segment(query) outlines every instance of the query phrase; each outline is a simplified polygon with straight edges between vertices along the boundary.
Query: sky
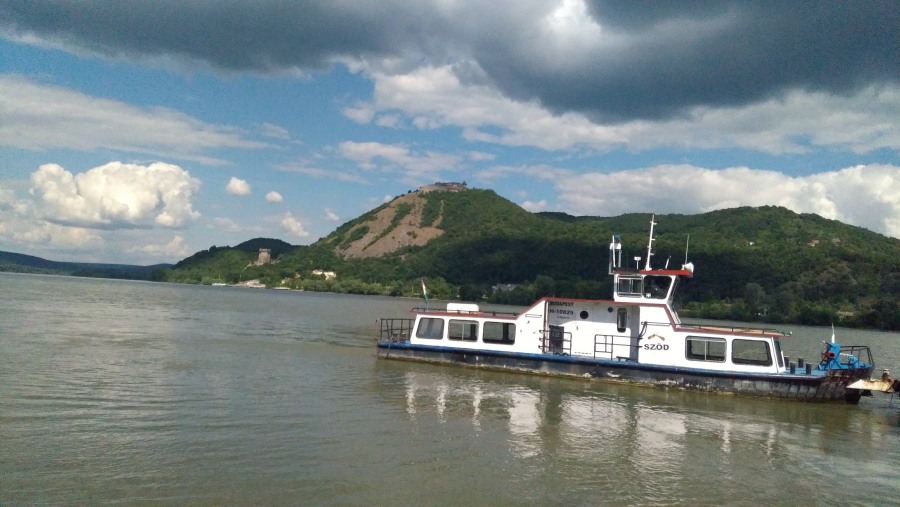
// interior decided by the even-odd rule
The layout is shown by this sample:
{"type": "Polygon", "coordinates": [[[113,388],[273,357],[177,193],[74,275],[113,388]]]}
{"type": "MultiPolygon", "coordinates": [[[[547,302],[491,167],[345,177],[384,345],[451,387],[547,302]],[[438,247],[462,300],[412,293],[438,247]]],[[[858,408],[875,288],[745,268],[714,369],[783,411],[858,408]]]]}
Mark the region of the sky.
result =
{"type": "Polygon", "coordinates": [[[776,205],[837,220],[900,239],[900,2],[658,1],[519,0],[515,1],[415,0],[121,2],[5,0],[0,1],[0,249],[64,261],[152,264],[177,261],[209,246],[232,246],[256,237],[278,238],[295,245],[311,244],[347,221],[399,195],[437,181],[466,182],[470,187],[490,189],[528,210],[608,217],[635,212],[694,214],[740,206],[776,205]]]}

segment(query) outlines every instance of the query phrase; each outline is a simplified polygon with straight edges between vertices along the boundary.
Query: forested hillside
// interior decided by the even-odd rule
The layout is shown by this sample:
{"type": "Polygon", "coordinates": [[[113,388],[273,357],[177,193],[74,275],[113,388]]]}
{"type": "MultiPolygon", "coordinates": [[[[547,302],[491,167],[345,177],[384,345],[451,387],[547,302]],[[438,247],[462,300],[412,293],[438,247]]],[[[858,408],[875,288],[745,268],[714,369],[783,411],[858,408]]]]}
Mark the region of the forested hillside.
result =
{"type": "Polygon", "coordinates": [[[160,280],[171,265],[167,264],[144,266],[113,264],[61,262],[47,260],[42,258],[16,253],[0,251],[0,272],[10,272],[63,275],[100,278],[109,278],[139,280],[160,280]]]}
{"type": "MultiPolygon", "coordinates": [[[[289,248],[272,240],[255,240],[251,246],[211,248],[179,263],[165,276],[168,281],[195,283],[236,283],[257,278],[267,285],[309,290],[411,296],[420,295],[419,279],[424,278],[432,297],[524,304],[546,295],[592,298],[611,297],[611,280],[607,273],[608,247],[612,234],[621,234],[625,247],[624,260],[645,255],[650,214],[631,214],[614,217],[575,217],[559,213],[531,213],[488,190],[471,189],[462,191],[411,192],[346,223],[313,245],[289,248]],[[273,263],[251,266],[260,248],[272,248],[273,263]]],[[[900,241],[839,222],[775,207],[749,208],[744,207],[695,215],[657,215],[654,267],[682,264],[689,234],[689,258],[696,266],[696,276],[681,287],[678,304],[683,316],[844,325],[900,330],[900,241]]]]}

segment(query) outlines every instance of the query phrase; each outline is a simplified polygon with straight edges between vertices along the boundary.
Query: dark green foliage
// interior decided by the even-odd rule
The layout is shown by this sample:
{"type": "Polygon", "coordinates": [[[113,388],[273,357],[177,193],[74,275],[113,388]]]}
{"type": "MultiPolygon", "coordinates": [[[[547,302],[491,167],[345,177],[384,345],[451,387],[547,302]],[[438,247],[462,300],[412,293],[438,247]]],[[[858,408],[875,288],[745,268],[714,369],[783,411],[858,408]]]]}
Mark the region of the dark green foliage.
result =
{"type": "Polygon", "coordinates": [[[256,255],[260,249],[269,249],[271,252],[271,257],[274,259],[289,251],[294,250],[295,246],[281,240],[272,238],[256,238],[242,243],[234,247],[234,249],[256,255]]]}
{"type": "Polygon", "coordinates": [[[425,202],[420,223],[420,227],[430,227],[434,225],[441,213],[443,208],[443,201],[439,198],[442,193],[436,192],[425,194],[425,202]]]}
{"type": "MultiPolygon", "coordinates": [[[[420,225],[438,225],[445,233],[422,247],[408,247],[380,257],[345,260],[336,253],[336,246],[347,247],[369,232],[368,221],[387,204],[345,224],[313,245],[295,248],[281,255],[276,264],[245,269],[240,279],[259,279],[276,286],[288,278],[287,286],[312,290],[421,297],[419,278],[426,277],[431,298],[457,298],[523,305],[541,297],[611,298],[611,279],[608,275],[608,246],[612,234],[620,234],[624,243],[623,261],[634,267],[634,256],[645,257],[650,214],[629,214],[611,218],[570,216],[562,213],[530,213],[491,191],[474,189],[460,192],[431,192],[420,195],[424,206],[420,225]],[[310,274],[315,269],[334,271],[338,277],[328,281],[310,274]]],[[[686,239],[690,235],[689,259],[696,265],[695,278],[682,282],[676,302],[683,316],[755,321],[845,325],[900,330],[900,241],[814,215],[794,213],[782,207],[727,209],[699,215],[657,215],[654,267],[679,267],[684,261],[686,239]]],[[[258,249],[241,253],[245,256],[226,261],[221,248],[192,255],[167,274],[167,280],[200,283],[219,278],[236,279],[258,249]]],[[[414,209],[406,202],[395,204],[394,227],[414,209]]]]}
{"type": "Polygon", "coordinates": [[[395,215],[392,221],[392,228],[399,224],[401,220],[407,216],[412,210],[412,205],[408,203],[404,202],[405,203],[399,203],[396,207],[395,215]]]}
{"type": "MultiPolygon", "coordinates": [[[[401,220],[407,216],[412,210],[412,205],[408,203],[404,202],[402,203],[398,203],[395,209],[395,214],[389,226],[386,228],[373,239],[369,243],[369,245],[373,244],[391,232],[400,224],[401,220]]],[[[367,232],[369,227],[364,226],[367,232]]],[[[349,240],[346,242],[351,242],[356,240],[349,240]]]]}
{"type": "Polygon", "coordinates": [[[340,243],[340,247],[345,249],[351,245],[354,242],[358,241],[364,237],[370,230],[368,225],[363,225],[354,229],[350,232],[349,236],[340,243]]]}

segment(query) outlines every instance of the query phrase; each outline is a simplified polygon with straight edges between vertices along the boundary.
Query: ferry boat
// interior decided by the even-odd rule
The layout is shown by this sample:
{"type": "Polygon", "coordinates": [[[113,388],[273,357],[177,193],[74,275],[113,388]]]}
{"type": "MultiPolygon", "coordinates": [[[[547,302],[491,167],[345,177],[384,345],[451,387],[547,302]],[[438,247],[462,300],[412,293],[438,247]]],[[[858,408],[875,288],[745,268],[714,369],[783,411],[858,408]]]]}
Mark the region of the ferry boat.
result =
{"type": "Polygon", "coordinates": [[[482,311],[478,304],[449,302],[444,309],[413,308],[413,318],[380,318],[376,345],[379,358],[421,361],[658,386],[811,401],[844,401],[855,405],[867,391],[856,381],[869,379],[875,365],[868,346],[847,346],[827,340],[816,364],[802,361],[792,362],[783,353],[780,340],[788,335],[773,330],[684,324],[672,304],[679,280],[693,277],[694,265],[687,262],[678,269],[652,269],[655,216],[651,221],[644,269],[622,266],[622,242],[614,235],[610,244],[609,272],[614,282],[613,300],[592,300],[544,297],[519,314],[482,311]]]}

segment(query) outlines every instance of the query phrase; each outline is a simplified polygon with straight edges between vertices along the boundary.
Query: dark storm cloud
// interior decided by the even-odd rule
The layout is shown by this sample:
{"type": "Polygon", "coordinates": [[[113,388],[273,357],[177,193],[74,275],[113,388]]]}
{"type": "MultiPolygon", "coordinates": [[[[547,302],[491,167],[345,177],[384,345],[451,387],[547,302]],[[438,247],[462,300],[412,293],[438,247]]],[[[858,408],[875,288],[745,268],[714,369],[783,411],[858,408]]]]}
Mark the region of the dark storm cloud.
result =
{"type": "MultiPolygon", "coordinates": [[[[900,2],[709,2],[596,2],[590,2],[589,12],[608,37],[619,41],[608,47],[557,55],[560,60],[524,57],[528,52],[515,47],[520,58],[506,58],[506,52],[486,48],[477,56],[483,67],[506,92],[521,98],[538,98],[546,106],[557,111],[577,110],[606,120],[668,117],[693,106],[737,106],[776,96],[793,89],[848,94],[872,84],[896,83],[900,77],[900,2]]],[[[533,46],[531,52],[541,55],[541,47],[533,46]]]]}
{"type": "Polygon", "coordinates": [[[896,84],[900,76],[900,5],[896,0],[859,2],[644,2],[588,1],[587,12],[601,27],[595,36],[582,39],[547,32],[550,2],[458,3],[415,1],[303,2],[52,2],[30,1],[6,1],[0,8],[0,25],[9,33],[34,36],[58,44],[112,56],[145,57],[165,56],[190,61],[202,61],[223,70],[271,72],[290,68],[323,69],[337,58],[390,58],[393,63],[442,63],[474,60],[489,80],[511,97],[537,100],[555,112],[578,111],[603,120],[653,119],[674,116],[694,106],[737,106],[779,96],[790,90],[821,91],[845,96],[869,85],[896,84]]]}
{"type": "Polygon", "coordinates": [[[0,8],[0,25],[4,24],[16,35],[32,34],[49,41],[109,56],[142,57],[164,56],[187,60],[200,60],[222,70],[271,72],[293,68],[321,69],[327,67],[333,57],[340,55],[377,54],[393,50],[393,30],[379,19],[375,3],[363,2],[353,8],[344,9],[327,2],[272,2],[224,1],[170,2],[146,1],[95,2],[62,1],[52,2],[25,0],[5,2],[0,8]]]}

